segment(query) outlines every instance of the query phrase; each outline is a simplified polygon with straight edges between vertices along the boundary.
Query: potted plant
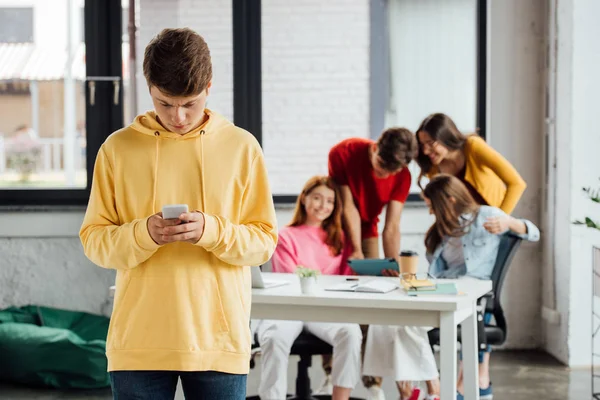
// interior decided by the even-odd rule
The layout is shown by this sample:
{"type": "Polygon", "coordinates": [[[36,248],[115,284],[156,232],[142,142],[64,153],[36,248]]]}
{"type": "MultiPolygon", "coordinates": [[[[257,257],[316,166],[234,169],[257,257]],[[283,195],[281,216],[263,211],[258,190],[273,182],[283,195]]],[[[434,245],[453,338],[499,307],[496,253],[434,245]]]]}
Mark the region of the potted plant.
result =
{"type": "Polygon", "coordinates": [[[296,269],[296,273],[299,277],[300,281],[301,290],[303,294],[313,294],[316,290],[317,281],[317,277],[320,273],[319,271],[299,265],[298,265],[296,269]]]}
{"type": "MultiPolygon", "coordinates": [[[[588,198],[595,203],[600,203],[600,189],[593,190],[591,187],[587,187],[582,189],[588,198]]],[[[573,224],[580,225],[585,225],[589,228],[600,230],[600,222],[595,221],[590,217],[586,216],[584,221],[577,220],[573,224]]]]}

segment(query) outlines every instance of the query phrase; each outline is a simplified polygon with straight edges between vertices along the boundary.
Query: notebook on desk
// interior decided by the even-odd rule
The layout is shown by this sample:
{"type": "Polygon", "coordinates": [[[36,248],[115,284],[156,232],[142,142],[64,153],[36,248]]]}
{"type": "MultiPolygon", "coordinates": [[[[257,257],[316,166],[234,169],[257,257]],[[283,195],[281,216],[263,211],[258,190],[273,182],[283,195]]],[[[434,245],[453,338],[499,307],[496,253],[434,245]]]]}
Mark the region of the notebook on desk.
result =
{"type": "Polygon", "coordinates": [[[392,291],[398,288],[398,285],[394,283],[387,280],[379,279],[374,279],[363,282],[344,282],[325,288],[326,291],[344,291],[355,292],[378,293],[387,293],[392,291]]]}
{"type": "Polygon", "coordinates": [[[436,283],[428,279],[421,280],[417,279],[413,279],[407,280],[401,279],[401,284],[405,290],[410,291],[430,291],[436,289],[436,283]]]}
{"type": "Polygon", "coordinates": [[[437,283],[433,289],[423,290],[414,290],[416,289],[407,290],[408,296],[417,296],[440,295],[457,295],[463,293],[458,292],[456,284],[452,282],[447,283],[437,283]]]}

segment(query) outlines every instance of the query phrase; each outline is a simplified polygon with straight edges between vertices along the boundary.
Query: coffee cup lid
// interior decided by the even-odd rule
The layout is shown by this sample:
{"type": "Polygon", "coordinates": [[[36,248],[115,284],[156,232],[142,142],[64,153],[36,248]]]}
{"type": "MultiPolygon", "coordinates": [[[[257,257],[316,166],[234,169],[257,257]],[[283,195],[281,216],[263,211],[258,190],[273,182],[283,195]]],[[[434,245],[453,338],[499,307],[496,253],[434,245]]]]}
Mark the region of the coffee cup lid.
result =
{"type": "Polygon", "coordinates": [[[408,257],[412,256],[416,256],[419,254],[415,251],[411,250],[403,250],[400,254],[400,256],[404,256],[408,257]]]}

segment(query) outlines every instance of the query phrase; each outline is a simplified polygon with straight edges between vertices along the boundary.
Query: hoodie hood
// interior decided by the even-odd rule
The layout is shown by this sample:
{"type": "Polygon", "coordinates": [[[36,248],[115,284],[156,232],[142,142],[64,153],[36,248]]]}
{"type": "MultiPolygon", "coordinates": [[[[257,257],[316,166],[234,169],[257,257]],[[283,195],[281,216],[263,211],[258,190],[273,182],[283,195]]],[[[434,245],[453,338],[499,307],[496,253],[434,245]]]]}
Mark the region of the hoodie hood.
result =
{"type": "Polygon", "coordinates": [[[149,111],[136,117],[130,127],[139,132],[147,135],[181,140],[185,140],[198,137],[202,134],[211,134],[225,127],[233,125],[233,124],[218,114],[208,109],[204,109],[208,118],[203,124],[191,131],[183,135],[168,130],[158,122],[158,117],[155,111],[149,111]]]}
{"type": "Polygon", "coordinates": [[[206,135],[217,132],[223,128],[233,126],[233,124],[220,115],[205,108],[205,112],[208,117],[206,121],[198,127],[191,131],[183,135],[169,131],[162,126],[159,122],[155,111],[149,111],[136,117],[130,127],[139,132],[146,135],[155,137],[155,148],[153,174],[152,208],[154,212],[158,212],[156,201],[157,196],[158,174],[161,152],[161,147],[160,143],[162,139],[181,140],[186,140],[199,138],[200,142],[200,151],[199,158],[202,177],[200,184],[201,195],[203,200],[202,204],[205,205],[205,195],[203,186],[204,182],[204,154],[202,137],[206,135]]]}

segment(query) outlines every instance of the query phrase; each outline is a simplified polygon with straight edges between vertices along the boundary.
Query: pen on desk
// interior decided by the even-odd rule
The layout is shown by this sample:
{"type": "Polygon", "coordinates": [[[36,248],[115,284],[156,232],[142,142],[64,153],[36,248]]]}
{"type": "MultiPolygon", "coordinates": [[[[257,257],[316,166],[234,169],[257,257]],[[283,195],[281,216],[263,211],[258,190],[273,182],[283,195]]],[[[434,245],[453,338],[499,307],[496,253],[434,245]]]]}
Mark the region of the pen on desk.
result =
{"type": "Polygon", "coordinates": [[[345,279],[348,281],[358,281],[359,279],[360,278],[356,278],[350,277],[345,279]]]}

